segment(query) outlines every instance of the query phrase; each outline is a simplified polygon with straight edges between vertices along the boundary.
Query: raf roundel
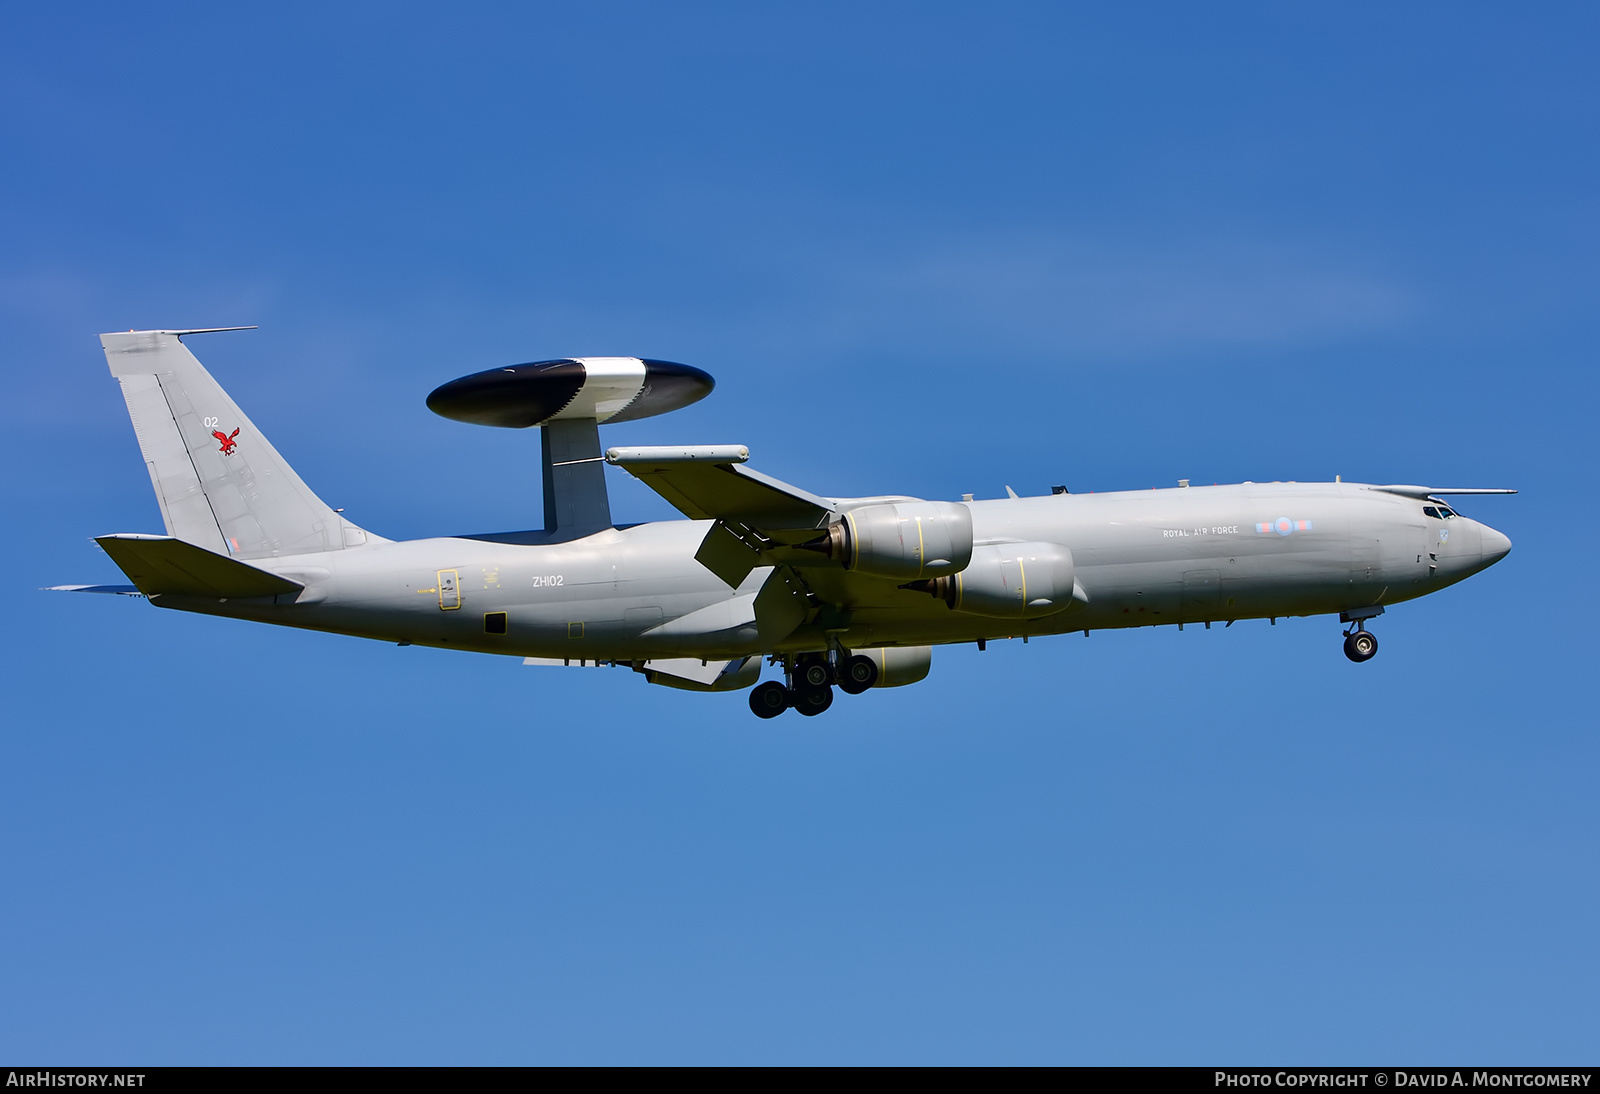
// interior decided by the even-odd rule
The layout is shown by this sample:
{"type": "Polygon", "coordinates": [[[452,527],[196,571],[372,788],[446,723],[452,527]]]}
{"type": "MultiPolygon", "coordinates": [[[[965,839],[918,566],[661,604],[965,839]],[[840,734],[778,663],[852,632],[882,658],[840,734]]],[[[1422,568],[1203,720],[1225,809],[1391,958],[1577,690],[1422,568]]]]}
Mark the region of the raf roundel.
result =
{"type": "Polygon", "coordinates": [[[1256,523],[1255,527],[1258,534],[1275,533],[1281,536],[1288,536],[1297,531],[1312,531],[1312,522],[1308,520],[1293,520],[1287,517],[1280,517],[1273,521],[1256,523]]]}
{"type": "Polygon", "coordinates": [[[586,357],[535,362],[484,371],[459,378],[436,388],[427,398],[428,407],[441,416],[466,423],[513,428],[528,428],[559,420],[590,419],[599,423],[632,421],[680,409],[704,398],[715,387],[713,377],[698,368],[668,361],[626,357],[586,357]]]}

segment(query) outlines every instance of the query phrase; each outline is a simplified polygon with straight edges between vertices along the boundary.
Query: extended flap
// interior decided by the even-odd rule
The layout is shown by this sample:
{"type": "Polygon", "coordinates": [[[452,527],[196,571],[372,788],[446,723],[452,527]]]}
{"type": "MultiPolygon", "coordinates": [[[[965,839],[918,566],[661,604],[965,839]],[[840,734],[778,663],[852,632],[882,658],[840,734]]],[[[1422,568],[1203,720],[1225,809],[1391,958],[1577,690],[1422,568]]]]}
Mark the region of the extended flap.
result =
{"type": "Polygon", "coordinates": [[[96,538],[98,543],[141,592],[151,596],[169,594],[223,599],[260,597],[298,593],[304,586],[255,567],[171,537],[146,535],[110,535],[96,538]]]}
{"type": "Polygon", "coordinates": [[[761,549],[740,535],[741,530],[748,536],[748,531],[738,525],[730,526],[727,522],[718,520],[711,526],[695,555],[695,559],[732,588],[737,588],[761,561],[761,549]]]}

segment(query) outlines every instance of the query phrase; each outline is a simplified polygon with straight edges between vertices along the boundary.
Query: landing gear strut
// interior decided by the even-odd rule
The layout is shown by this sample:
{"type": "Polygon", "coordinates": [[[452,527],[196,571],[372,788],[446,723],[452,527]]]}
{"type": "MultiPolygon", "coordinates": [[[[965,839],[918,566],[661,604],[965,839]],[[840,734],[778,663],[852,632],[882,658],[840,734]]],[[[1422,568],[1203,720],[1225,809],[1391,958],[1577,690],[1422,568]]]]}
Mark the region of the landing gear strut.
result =
{"type": "Polygon", "coordinates": [[[1341,612],[1340,621],[1352,625],[1350,629],[1344,630],[1345,640],[1343,646],[1345,655],[1353,662],[1360,663],[1369,660],[1376,654],[1378,647],[1377,639],[1365,629],[1366,621],[1382,614],[1384,610],[1381,604],[1369,607],[1341,612]]]}

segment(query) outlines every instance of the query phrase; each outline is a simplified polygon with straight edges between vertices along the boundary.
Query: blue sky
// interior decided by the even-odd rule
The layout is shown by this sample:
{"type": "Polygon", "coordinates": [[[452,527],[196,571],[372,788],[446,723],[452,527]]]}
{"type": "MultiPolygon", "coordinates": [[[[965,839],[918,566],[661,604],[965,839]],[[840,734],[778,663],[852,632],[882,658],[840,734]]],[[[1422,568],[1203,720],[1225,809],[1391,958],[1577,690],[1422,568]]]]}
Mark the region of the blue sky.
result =
{"type": "MultiPolygon", "coordinates": [[[[1600,221],[1593,5],[944,5],[924,4],[218,7],[10,6],[0,17],[0,313],[8,622],[1,659],[10,702],[0,739],[0,1058],[52,1063],[1013,1062],[1556,1063],[1594,1059],[1597,834],[1592,543],[1600,221]],[[675,693],[619,671],[573,671],[164,613],[140,601],[37,593],[38,586],[120,578],[89,536],[161,528],[127,417],[94,336],[103,330],[251,324],[260,331],[192,339],[191,346],[311,485],[361,524],[392,538],[538,525],[537,436],[467,427],[428,414],[422,399],[438,382],[495,365],[581,353],[686,360],[717,376],[717,392],[686,412],[614,428],[615,443],[748,443],[754,467],[825,494],[998,495],[1286,478],[1520,487],[1462,508],[1508,533],[1516,550],[1491,572],[1382,618],[1378,658],[1351,666],[1330,618],[939,649],[926,683],[839,702],[824,718],[757,723],[740,697],[675,693]]],[[[619,520],[670,519],[665,503],[621,477],[610,484],[619,520]]]]}

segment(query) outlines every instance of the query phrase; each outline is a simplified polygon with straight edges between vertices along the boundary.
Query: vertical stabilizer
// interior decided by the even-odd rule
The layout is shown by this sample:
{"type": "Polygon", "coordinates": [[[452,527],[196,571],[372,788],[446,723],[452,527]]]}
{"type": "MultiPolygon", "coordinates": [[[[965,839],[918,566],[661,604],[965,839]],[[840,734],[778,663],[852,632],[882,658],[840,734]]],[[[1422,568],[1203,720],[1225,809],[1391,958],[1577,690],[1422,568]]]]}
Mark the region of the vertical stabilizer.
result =
{"type": "Polygon", "coordinates": [[[179,339],[196,331],[136,331],[100,335],[111,372],[121,386],[169,536],[220,554],[246,559],[319,552],[359,546],[375,539],[334,512],[309,489],[179,339]]]}
{"type": "Polygon", "coordinates": [[[604,474],[605,464],[600,445],[597,420],[590,418],[546,421],[541,427],[545,532],[567,535],[584,535],[613,526],[604,474]]]}

